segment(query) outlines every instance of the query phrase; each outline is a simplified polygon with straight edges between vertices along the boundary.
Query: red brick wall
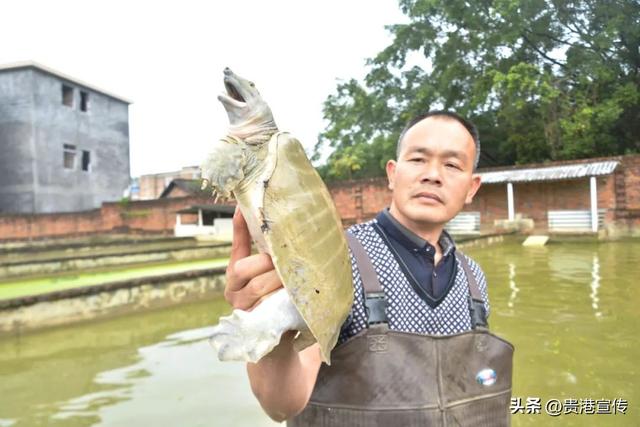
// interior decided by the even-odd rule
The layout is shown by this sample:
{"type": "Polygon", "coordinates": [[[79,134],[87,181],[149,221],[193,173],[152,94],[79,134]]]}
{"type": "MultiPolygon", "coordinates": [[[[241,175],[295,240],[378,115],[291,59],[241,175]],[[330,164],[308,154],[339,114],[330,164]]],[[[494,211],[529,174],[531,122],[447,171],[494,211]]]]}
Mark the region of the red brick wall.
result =
{"type": "Polygon", "coordinates": [[[636,210],[640,209],[640,155],[635,156],[625,156],[622,163],[622,170],[624,178],[624,186],[626,209],[636,210]]]}
{"type": "Polygon", "coordinates": [[[617,173],[616,200],[619,204],[619,208],[616,213],[616,218],[625,223],[630,227],[635,228],[636,230],[640,229],[640,155],[633,156],[624,156],[622,160],[622,166],[617,173]]]}
{"type": "MultiPolygon", "coordinates": [[[[513,183],[515,215],[521,214],[523,218],[533,219],[536,228],[544,229],[547,225],[547,210],[590,210],[590,190],[589,177],[580,179],[550,182],[526,183],[513,183]]],[[[482,186],[474,198],[474,202],[466,206],[464,211],[481,211],[481,227],[485,229],[493,227],[494,220],[503,220],[508,218],[507,183],[499,184],[486,184],[482,186]]],[[[598,201],[598,208],[615,209],[614,186],[614,176],[597,177],[598,201]]]]}
{"type": "Polygon", "coordinates": [[[487,228],[488,224],[493,225],[494,220],[508,218],[507,195],[506,184],[498,184],[496,185],[482,185],[474,197],[473,201],[470,205],[465,205],[463,211],[477,211],[481,212],[481,229],[487,228]]]}
{"type": "Polygon", "coordinates": [[[328,186],[339,213],[345,226],[368,220],[374,217],[381,209],[390,204],[391,198],[391,193],[387,186],[387,182],[386,178],[374,178],[363,180],[347,181],[331,184],[328,186]]]}
{"type": "Polygon", "coordinates": [[[14,240],[34,238],[40,238],[114,232],[151,233],[171,234],[175,225],[176,211],[197,204],[207,204],[211,201],[185,197],[183,198],[160,199],[144,201],[133,201],[125,204],[119,203],[104,203],[101,208],[89,211],[52,214],[20,215],[0,215],[0,240],[14,240]]]}

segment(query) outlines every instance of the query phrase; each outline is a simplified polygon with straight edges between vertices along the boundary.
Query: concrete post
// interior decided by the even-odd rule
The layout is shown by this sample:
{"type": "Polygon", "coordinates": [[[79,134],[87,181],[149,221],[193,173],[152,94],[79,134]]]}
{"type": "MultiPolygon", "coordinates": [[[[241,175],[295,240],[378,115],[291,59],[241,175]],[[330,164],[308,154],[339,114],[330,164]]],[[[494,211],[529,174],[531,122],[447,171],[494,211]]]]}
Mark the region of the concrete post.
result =
{"type": "Polygon", "coordinates": [[[593,175],[590,179],[590,189],[591,211],[591,227],[593,232],[598,232],[598,216],[597,193],[597,186],[596,179],[593,175]]]}
{"type": "Polygon", "coordinates": [[[514,198],[513,189],[513,185],[510,181],[507,184],[508,207],[508,220],[510,221],[514,221],[515,219],[514,198]]]}
{"type": "Polygon", "coordinates": [[[203,219],[202,210],[200,209],[198,209],[198,227],[202,227],[203,225],[203,219]]]}

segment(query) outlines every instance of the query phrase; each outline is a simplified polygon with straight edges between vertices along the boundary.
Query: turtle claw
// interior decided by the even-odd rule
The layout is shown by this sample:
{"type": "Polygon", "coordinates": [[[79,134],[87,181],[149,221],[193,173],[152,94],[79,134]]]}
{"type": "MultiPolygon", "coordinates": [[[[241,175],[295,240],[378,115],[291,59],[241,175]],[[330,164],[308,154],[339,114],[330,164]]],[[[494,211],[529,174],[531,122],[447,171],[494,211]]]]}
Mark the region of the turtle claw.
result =
{"type": "Polygon", "coordinates": [[[235,309],[230,316],[220,318],[219,324],[215,326],[209,341],[217,352],[219,361],[246,361],[254,363],[270,352],[279,342],[281,333],[268,327],[268,323],[256,321],[251,312],[244,311],[235,309]]]}

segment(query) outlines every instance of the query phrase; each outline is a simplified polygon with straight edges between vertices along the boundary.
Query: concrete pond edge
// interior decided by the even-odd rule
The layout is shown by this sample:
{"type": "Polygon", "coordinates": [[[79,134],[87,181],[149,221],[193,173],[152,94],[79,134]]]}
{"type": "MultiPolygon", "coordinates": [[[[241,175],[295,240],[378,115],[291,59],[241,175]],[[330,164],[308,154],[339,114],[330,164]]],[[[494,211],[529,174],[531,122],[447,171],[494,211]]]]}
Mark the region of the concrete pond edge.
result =
{"type": "Polygon", "coordinates": [[[186,272],[140,278],[89,286],[72,288],[53,292],[4,300],[0,301],[0,337],[16,335],[39,329],[102,318],[144,310],[158,308],[205,299],[222,293],[225,283],[225,266],[210,269],[194,270],[186,272]]]}

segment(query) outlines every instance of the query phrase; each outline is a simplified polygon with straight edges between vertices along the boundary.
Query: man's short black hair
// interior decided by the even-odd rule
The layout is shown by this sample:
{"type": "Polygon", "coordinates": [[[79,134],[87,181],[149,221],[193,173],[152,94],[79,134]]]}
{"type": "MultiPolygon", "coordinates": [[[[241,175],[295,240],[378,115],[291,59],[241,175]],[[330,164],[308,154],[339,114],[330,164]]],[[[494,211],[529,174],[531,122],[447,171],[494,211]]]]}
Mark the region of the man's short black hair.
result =
{"type": "Polygon", "coordinates": [[[458,122],[465,127],[472,137],[476,148],[476,155],[474,161],[474,170],[476,169],[479,161],[480,153],[480,142],[478,129],[472,122],[454,112],[437,110],[421,114],[411,119],[404,128],[401,133],[397,143],[396,158],[399,157],[402,141],[407,131],[416,124],[429,117],[441,117],[450,119],[458,122]]]}

